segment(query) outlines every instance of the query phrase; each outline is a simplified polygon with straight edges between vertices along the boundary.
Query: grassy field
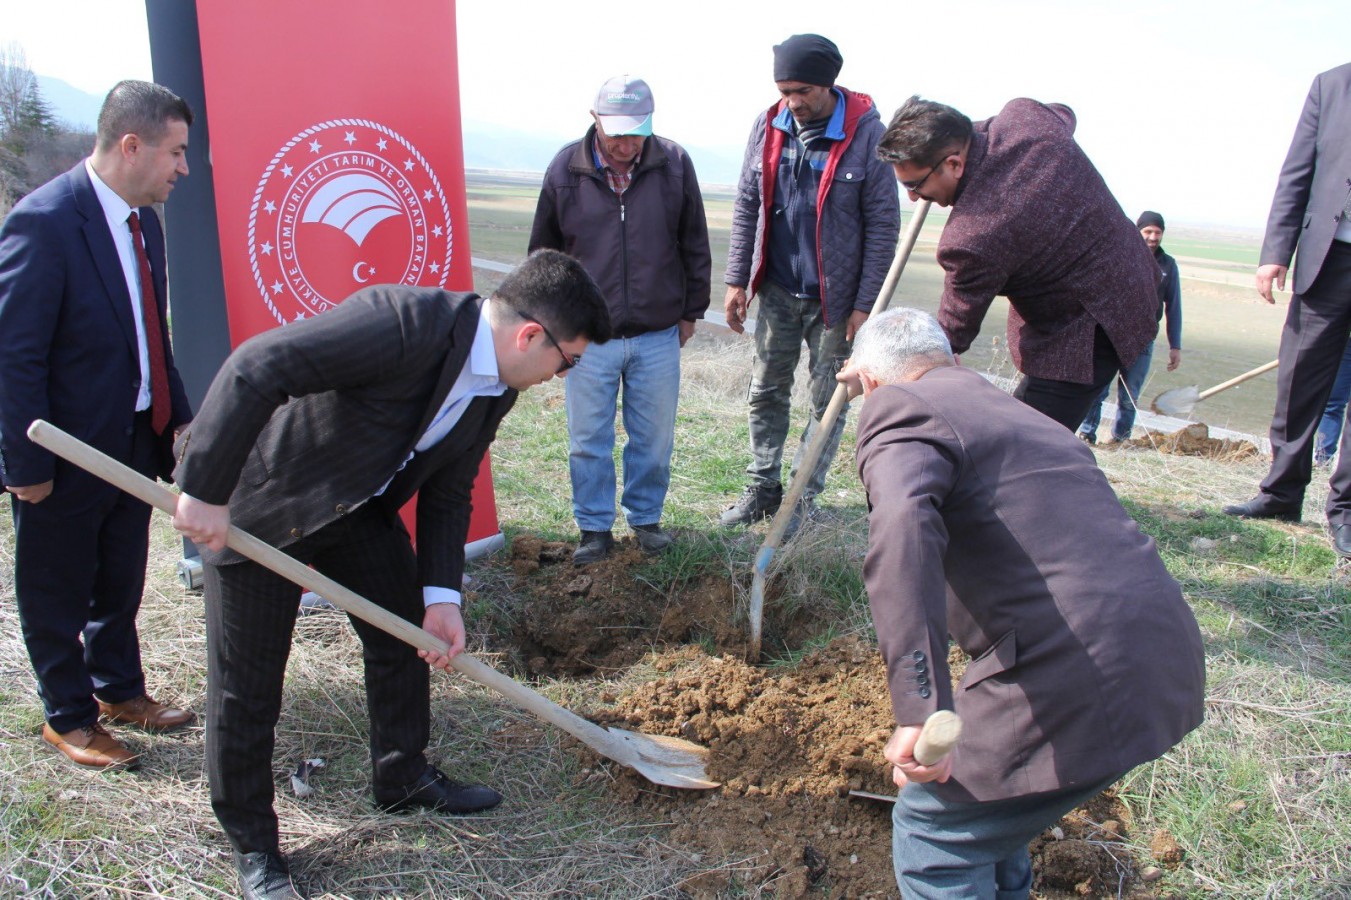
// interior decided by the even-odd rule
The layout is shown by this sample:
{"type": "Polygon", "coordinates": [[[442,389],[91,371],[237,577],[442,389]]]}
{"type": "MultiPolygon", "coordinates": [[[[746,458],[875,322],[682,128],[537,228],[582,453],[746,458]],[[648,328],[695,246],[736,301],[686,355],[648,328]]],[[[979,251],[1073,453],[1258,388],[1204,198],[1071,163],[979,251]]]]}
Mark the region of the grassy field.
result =
{"type": "MultiPolygon", "coordinates": [[[[1132,449],[1098,452],[1100,463],[1129,510],[1154,539],[1197,614],[1207,644],[1207,723],[1161,760],[1137,770],[1120,787],[1132,810],[1133,851],[1142,865],[1150,862],[1149,834],[1165,828],[1182,844],[1187,860],[1152,887],[1159,897],[1256,900],[1351,898],[1351,593],[1319,526],[1326,485],[1316,478],[1300,525],[1237,521],[1219,514],[1221,504],[1250,495],[1265,469],[1261,460],[1235,464],[1132,449]]],[[[621,800],[557,733],[464,679],[434,675],[432,757],[457,776],[491,782],[510,798],[498,811],[470,818],[380,816],[371,806],[359,645],[341,615],[322,613],[301,618],[291,658],[275,765],[284,848],[313,896],[344,898],[686,898],[699,877],[718,872],[731,884],[718,898],[782,898],[786,895],[742,858],[714,858],[671,843],[665,817],[621,800]],[[310,756],[326,760],[310,798],[295,797],[284,774],[310,756]]],[[[91,773],[68,766],[38,738],[42,718],[14,607],[11,517],[0,508],[0,779],[0,897],[219,898],[236,896],[228,849],[207,802],[200,727],[167,736],[128,735],[147,755],[139,773],[91,773]]],[[[644,586],[667,592],[699,575],[729,578],[737,590],[728,618],[744,625],[751,565],[764,531],[721,531],[716,516],[740,485],[746,458],[745,396],[751,342],[707,328],[686,349],[667,524],[678,530],[677,550],[641,572],[644,586]]],[[[821,500],[824,514],[777,557],[782,603],[806,610],[822,624],[815,641],[842,634],[874,639],[859,569],[866,540],[864,499],[853,469],[853,430],[850,426],[821,500]]],[[[555,540],[573,540],[561,384],[528,391],[505,423],[492,453],[500,518],[508,538],[528,533],[555,540]]],[[[206,682],[201,597],[180,587],[173,571],[182,545],[157,514],[141,632],[150,690],[163,699],[203,709],[206,682]]],[[[1206,385],[1274,355],[1280,313],[1233,291],[1190,281],[1183,285],[1188,309],[1186,377],[1206,385]]],[[[509,669],[513,622],[529,616],[504,553],[471,566],[470,649],[509,669]]],[[[474,183],[470,224],[475,255],[509,262],[522,256],[535,194],[526,185],[474,183]]],[[[640,668],[599,679],[541,679],[532,685],[571,709],[590,709],[652,677],[640,668]]],[[[1206,421],[1260,431],[1271,406],[1255,386],[1207,402],[1206,421]]],[[[924,242],[902,286],[902,303],[932,307],[941,281],[924,242]]],[[[772,666],[791,668],[804,646],[767,646],[772,666]]],[[[1011,375],[1007,359],[988,351],[987,364],[1011,375]]],[[[710,210],[725,236],[725,198],[710,210]]],[[[494,276],[478,269],[485,290],[494,276]]]]}
{"type": "MultiPolygon", "coordinates": [[[[1132,807],[1139,860],[1149,862],[1148,834],[1165,827],[1187,850],[1186,864],[1156,885],[1159,895],[1183,898],[1351,898],[1351,852],[1344,823],[1351,799],[1351,598],[1317,522],[1324,488],[1317,484],[1306,505],[1307,526],[1243,522],[1218,515],[1219,504],[1252,490],[1262,463],[1230,464],[1137,450],[1103,451],[1098,458],[1129,509],[1155,539],[1203,624],[1209,667],[1206,725],[1161,760],[1134,772],[1121,788],[1132,807]]],[[[315,897],[686,897],[683,886],[705,872],[733,873],[728,897],[784,897],[734,859],[711,859],[665,843],[663,821],[622,802],[585,771],[557,733],[461,678],[434,677],[432,757],[462,777],[487,779],[511,798],[499,811],[470,819],[380,816],[369,805],[359,647],[340,615],[304,617],[297,630],[276,757],[284,844],[315,897]],[[302,801],[286,789],[285,773],[303,758],[325,758],[315,795],[302,801]]],[[[215,898],[233,896],[229,855],[206,800],[200,728],[169,736],[131,736],[148,755],[140,774],[75,771],[37,738],[41,716],[14,612],[8,515],[0,516],[0,842],[0,896],[215,898]]],[[[750,356],[747,342],[701,333],[687,350],[668,521],[679,533],[678,551],[641,574],[644,584],[663,592],[702,574],[732,578],[739,598],[726,615],[743,623],[751,563],[763,531],[725,533],[714,526],[716,515],[739,486],[745,455],[744,379],[750,356]]],[[[858,566],[867,535],[863,498],[853,470],[851,428],[826,488],[822,519],[779,555],[785,603],[807,610],[822,622],[818,639],[851,634],[873,639],[858,566]]],[[[509,538],[525,532],[560,541],[573,538],[560,384],[524,394],[493,450],[500,518],[509,538]]],[[[158,516],[141,630],[151,691],[201,709],[205,698],[201,598],[180,588],[172,572],[181,546],[158,516]]],[[[514,590],[510,563],[501,553],[471,567],[477,590],[470,609],[471,648],[506,666],[513,621],[530,613],[514,590]]],[[[584,710],[649,678],[636,670],[601,679],[547,679],[534,685],[562,704],[584,710]]],[[[790,667],[804,647],[771,646],[771,664],[790,667]]]]}

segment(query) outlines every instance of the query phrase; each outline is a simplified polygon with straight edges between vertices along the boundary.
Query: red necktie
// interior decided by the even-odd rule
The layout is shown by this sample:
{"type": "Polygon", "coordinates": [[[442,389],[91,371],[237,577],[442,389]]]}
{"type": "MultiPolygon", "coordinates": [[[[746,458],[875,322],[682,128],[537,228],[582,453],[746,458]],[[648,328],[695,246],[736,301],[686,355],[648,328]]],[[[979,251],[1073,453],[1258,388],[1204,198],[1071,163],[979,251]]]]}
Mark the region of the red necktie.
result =
{"type": "Polygon", "coordinates": [[[145,249],[138,213],[133,209],[128,220],[139,265],[142,313],[150,368],[152,427],[156,434],[162,434],[171,420],[171,406],[165,345],[155,295],[153,275],[145,249]]]}

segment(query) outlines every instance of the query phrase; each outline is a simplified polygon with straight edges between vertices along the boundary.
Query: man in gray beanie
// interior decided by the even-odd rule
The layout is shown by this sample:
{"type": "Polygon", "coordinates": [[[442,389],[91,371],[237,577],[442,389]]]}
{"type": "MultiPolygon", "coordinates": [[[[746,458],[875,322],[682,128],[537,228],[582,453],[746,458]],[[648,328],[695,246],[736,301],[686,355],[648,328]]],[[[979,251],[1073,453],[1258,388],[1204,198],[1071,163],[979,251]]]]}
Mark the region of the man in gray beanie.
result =
{"type": "MultiPolygon", "coordinates": [[[[756,118],[748,140],[734,208],[726,276],[725,312],[729,328],[742,334],[751,295],[759,300],[755,331],[756,353],[749,393],[751,462],[747,469],[749,482],[740,498],[720,517],[723,526],[748,525],[776,514],[782,499],[781,471],[794,375],[804,341],[809,352],[811,414],[789,476],[792,480],[835,389],[835,374],[850,354],[853,335],[871,310],[884,282],[899,231],[899,197],[889,169],[874,153],[885,128],[871,98],[834,84],[844,59],[833,42],[816,34],[793,35],[774,48],[773,76],[781,98],[756,118]]],[[[826,447],[808,481],[802,506],[794,512],[790,534],[800,525],[824,484],[846,420],[841,415],[828,435],[826,447]]]]}

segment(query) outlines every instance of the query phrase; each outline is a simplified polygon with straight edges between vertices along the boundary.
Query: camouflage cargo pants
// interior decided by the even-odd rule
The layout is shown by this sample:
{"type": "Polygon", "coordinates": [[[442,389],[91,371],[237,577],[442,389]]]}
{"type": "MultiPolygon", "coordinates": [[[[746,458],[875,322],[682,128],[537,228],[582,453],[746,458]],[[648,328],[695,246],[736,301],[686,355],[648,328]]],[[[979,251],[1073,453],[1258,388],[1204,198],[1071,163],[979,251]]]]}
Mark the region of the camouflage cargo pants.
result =
{"type": "MultiPolygon", "coordinates": [[[[746,471],[752,484],[759,486],[780,485],[784,444],[789,430],[791,409],[790,398],[803,343],[809,352],[811,418],[805,428],[789,474],[790,484],[809,444],[815,437],[821,419],[837,386],[835,376],[851,352],[851,343],[846,339],[847,321],[841,321],[826,329],[819,299],[799,299],[775,284],[767,281],[760,290],[755,335],[756,351],[748,397],[751,461],[746,471]]],[[[808,500],[820,493],[839,444],[846,417],[843,411],[830,431],[828,441],[803,495],[808,500]]]]}

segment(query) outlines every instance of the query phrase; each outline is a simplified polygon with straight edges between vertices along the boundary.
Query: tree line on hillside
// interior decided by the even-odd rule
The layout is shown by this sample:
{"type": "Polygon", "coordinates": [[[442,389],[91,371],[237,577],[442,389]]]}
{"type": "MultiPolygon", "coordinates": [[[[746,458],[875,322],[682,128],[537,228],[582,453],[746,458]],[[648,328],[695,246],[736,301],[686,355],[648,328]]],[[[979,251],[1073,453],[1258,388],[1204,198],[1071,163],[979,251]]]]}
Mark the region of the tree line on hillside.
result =
{"type": "Polygon", "coordinates": [[[57,119],[41,92],[36,76],[29,66],[23,48],[15,42],[0,47],[0,219],[4,218],[14,203],[37,187],[71,167],[90,152],[95,137],[91,132],[57,119]]]}

